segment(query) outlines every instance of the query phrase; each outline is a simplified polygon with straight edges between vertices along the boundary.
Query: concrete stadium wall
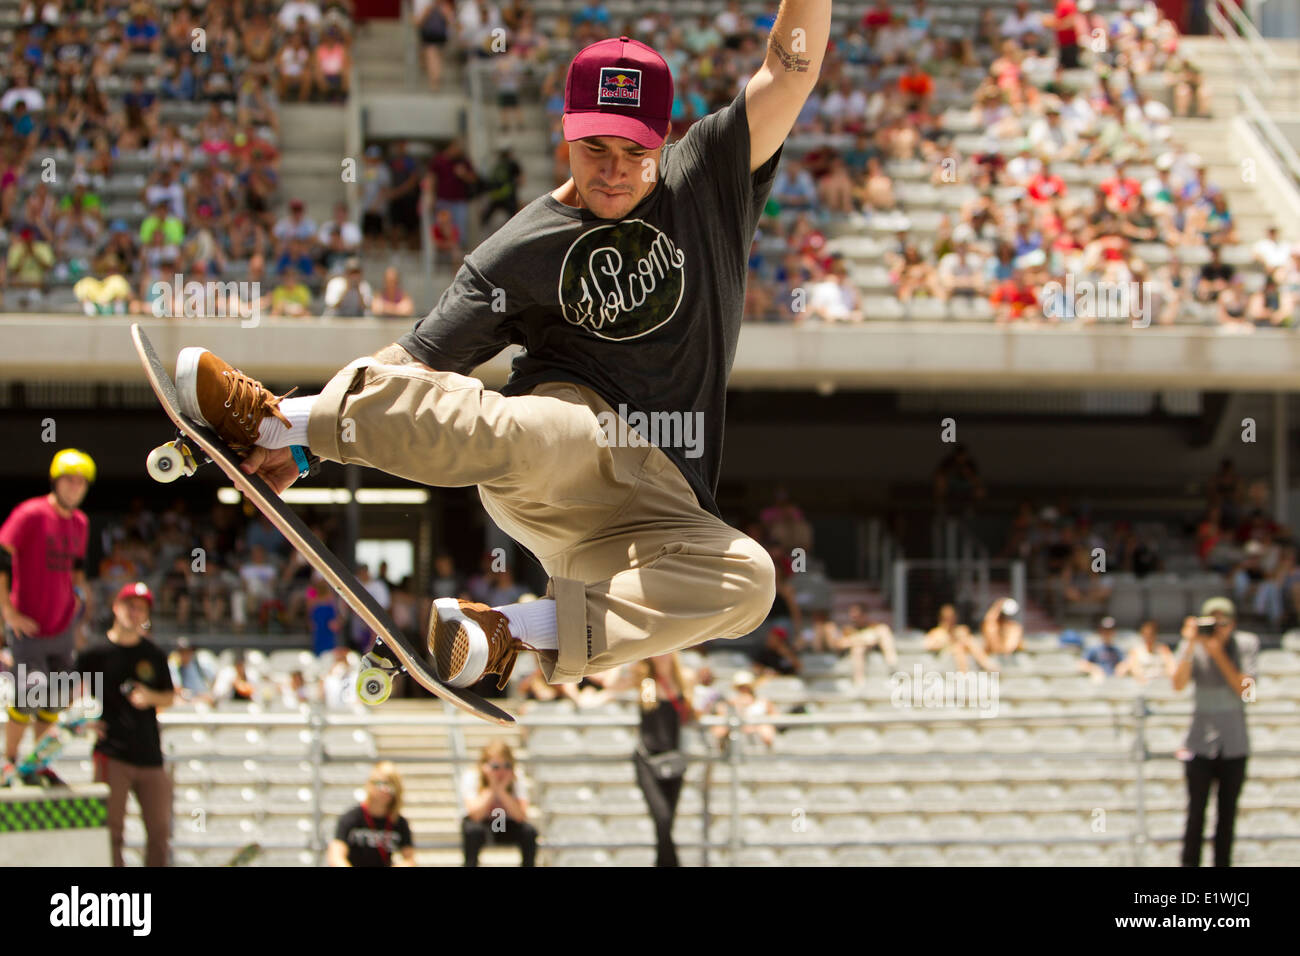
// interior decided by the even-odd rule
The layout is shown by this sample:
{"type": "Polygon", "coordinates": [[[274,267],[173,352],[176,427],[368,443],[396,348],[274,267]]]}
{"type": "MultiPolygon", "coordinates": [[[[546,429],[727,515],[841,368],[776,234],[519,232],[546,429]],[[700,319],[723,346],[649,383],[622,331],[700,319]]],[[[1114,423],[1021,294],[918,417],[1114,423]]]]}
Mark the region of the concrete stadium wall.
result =
{"type": "MultiPolygon", "coordinates": [[[[775,388],[830,390],[838,388],[1179,389],[1263,392],[1300,390],[1300,336],[1283,332],[1226,336],[1211,328],[1048,327],[1028,328],[972,324],[874,323],[857,328],[750,325],[743,329],[731,380],[732,389],[775,388]]],[[[256,327],[241,328],[236,319],[151,320],[142,324],[165,359],[188,345],[201,345],[269,382],[322,382],[355,358],[388,345],[412,326],[408,320],[354,319],[263,319],[256,327]]],[[[142,378],[129,336],[130,319],[35,315],[0,316],[0,381],[141,382],[142,378]]],[[[478,369],[476,374],[490,387],[505,383],[513,347],[478,369]]]]}

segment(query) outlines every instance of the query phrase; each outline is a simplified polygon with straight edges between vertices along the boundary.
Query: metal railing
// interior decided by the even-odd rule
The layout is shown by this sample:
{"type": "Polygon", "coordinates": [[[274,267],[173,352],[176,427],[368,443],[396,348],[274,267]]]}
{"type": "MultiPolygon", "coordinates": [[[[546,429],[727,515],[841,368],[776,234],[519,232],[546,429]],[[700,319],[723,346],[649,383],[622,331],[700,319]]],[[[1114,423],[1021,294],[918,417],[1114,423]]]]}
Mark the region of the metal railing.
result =
{"type": "MultiPolygon", "coordinates": [[[[849,714],[791,714],[748,719],[733,711],[725,717],[702,717],[694,726],[707,746],[685,749],[688,764],[704,766],[703,832],[699,841],[675,841],[678,848],[699,850],[707,861],[709,850],[729,850],[733,863],[741,850],[813,847],[828,849],[907,846],[1128,844],[1134,865],[1142,865],[1148,845],[1181,840],[1181,834],[1151,834],[1148,829],[1147,763],[1175,757],[1173,752],[1152,750],[1148,745],[1151,721],[1189,720],[1190,705],[1155,704],[1140,694],[1126,699],[1110,697],[1108,710],[1023,711],[982,715],[972,709],[927,714],[904,708],[849,714]],[[1109,808],[1134,812],[1133,827],[1104,833],[957,836],[949,834],[890,837],[754,840],[745,837],[741,818],[750,813],[772,817],[772,812],[742,806],[742,776],[764,763],[861,765],[875,761],[1025,761],[1039,758],[1113,761],[1130,766],[1134,787],[1131,806],[1109,808]],[[908,750],[769,752],[750,740],[742,727],[755,724],[771,725],[777,729],[906,726],[954,727],[976,723],[984,725],[1033,725],[1036,730],[1054,725],[1110,727],[1126,746],[1093,751],[995,750],[928,751],[908,750]],[[709,805],[714,768],[728,772],[729,806],[718,813],[709,805]],[[714,728],[724,728],[727,745],[722,754],[707,744],[714,728]],[[725,841],[714,838],[711,820],[724,814],[728,817],[725,841]]],[[[322,767],[332,763],[356,764],[376,759],[373,755],[346,754],[334,757],[326,746],[325,733],[330,728],[400,726],[445,729],[452,740],[466,727],[480,724],[449,708],[443,714],[348,714],[315,709],[304,713],[165,713],[160,719],[165,728],[199,726],[206,729],[225,726],[296,727],[307,729],[311,741],[303,754],[258,754],[258,762],[312,760],[311,852],[322,863],[325,851],[322,767]]],[[[640,720],[634,715],[524,714],[518,725],[525,732],[546,728],[626,728],[634,734],[640,720]]],[[[548,765],[626,763],[632,759],[629,753],[562,753],[543,750],[528,753],[520,762],[532,771],[548,765]]],[[[447,764],[457,791],[464,756],[453,742],[450,756],[377,756],[397,763],[447,764]]],[[[236,850],[240,842],[172,841],[175,848],[236,850]]],[[[1300,722],[1297,711],[1250,706],[1250,715],[1300,722]]],[[[543,850],[609,848],[610,843],[544,841],[543,850]]],[[[169,758],[220,762],[251,759],[243,754],[184,754],[169,758]]],[[[1300,758],[1300,750],[1255,750],[1251,758],[1300,758]]],[[[459,841],[417,841],[416,849],[458,849],[459,841]]],[[[1296,833],[1249,834],[1251,840],[1300,840],[1296,833]]],[[[914,806],[872,810],[860,808],[842,813],[916,813],[914,806]]],[[[264,848],[307,849],[302,845],[267,842],[264,848]]],[[[646,848],[651,843],[617,842],[617,848],[646,848]]],[[[806,703],[828,699],[809,693],[806,703]]],[[[545,813],[545,799],[534,804],[545,813]]],[[[993,815],[1003,810],[971,811],[993,815]]]]}

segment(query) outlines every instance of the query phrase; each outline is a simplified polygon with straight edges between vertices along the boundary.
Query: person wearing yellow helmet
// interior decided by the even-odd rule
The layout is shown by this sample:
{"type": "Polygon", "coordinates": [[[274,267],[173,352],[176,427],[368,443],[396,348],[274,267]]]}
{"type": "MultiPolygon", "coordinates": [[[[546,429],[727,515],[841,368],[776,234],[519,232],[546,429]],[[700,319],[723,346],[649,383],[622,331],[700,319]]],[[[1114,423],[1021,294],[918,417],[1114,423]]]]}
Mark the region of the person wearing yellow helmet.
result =
{"type": "MultiPolygon", "coordinates": [[[[15,764],[25,729],[33,721],[36,740],[50,731],[57,720],[59,710],[72,702],[52,699],[38,688],[52,689],[63,684],[48,679],[55,672],[71,672],[89,596],[84,569],[88,540],[88,518],[79,507],[97,473],[93,459],[83,451],[66,448],[55,455],[48,470],[52,487],[48,494],[28,499],[15,507],[0,527],[0,610],[15,672],[31,692],[23,695],[24,707],[9,707],[5,738],[5,762],[15,764]]],[[[62,783],[48,768],[35,779],[23,781],[32,785],[62,783]]]]}

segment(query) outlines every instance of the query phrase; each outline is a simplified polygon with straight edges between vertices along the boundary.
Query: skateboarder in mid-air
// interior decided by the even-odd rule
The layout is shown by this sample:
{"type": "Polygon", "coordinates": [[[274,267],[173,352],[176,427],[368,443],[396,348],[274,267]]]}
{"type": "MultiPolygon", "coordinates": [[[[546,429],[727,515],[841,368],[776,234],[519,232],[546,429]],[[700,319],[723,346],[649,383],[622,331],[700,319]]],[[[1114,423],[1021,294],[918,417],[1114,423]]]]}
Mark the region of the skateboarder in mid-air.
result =
{"type": "Polygon", "coordinates": [[[784,0],[770,35],[765,62],[729,105],[695,123],[680,141],[667,143],[674,89],[668,66],[654,49],[626,37],[604,40],[581,50],[568,68],[563,121],[573,178],[529,204],[468,256],[432,312],[396,343],[343,369],[314,397],[279,397],[206,350],[187,347],[178,358],[176,380],[183,410],[213,427],[229,445],[249,450],[243,466],[281,492],[306,470],[308,455],[372,467],[434,487],[478,485],[484,508],[498,525],[537,557],[550,579],[545,599],[495,608],[447,597],[436,600],[427,642],[440,679],[463,688],[492,673],[504,688],[520,650],[536,651],[549,683],[577,682],[583,675],[711,640],[747,635],[766,618],[775,597],[775,568],[764,547],[723,521],[713,497],[720,473],[726,386],[739,335],[749,248],[775,175],[781,146],[817,79],[830,28],[831,0],[784,0]],[[512,343],[523,348],[502,391],[492,391],[468,374],[512,343]],[[620,414],[630,427],[637,421],[693,423],[703,441],[668,440],[617,426],[620,414]]]}

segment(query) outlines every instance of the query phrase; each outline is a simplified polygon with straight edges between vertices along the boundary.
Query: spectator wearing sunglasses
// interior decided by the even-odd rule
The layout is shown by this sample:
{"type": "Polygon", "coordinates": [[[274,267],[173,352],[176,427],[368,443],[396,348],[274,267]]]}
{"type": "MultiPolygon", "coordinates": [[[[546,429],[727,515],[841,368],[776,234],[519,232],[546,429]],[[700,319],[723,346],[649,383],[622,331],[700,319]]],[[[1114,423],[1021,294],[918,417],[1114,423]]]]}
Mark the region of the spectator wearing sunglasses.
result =
{"type": "Polygon", "coordinates": [[[511,748],[501,739],[491,741],[482,749],[477,770],[467,770],[461,783],[466,815],[462,822],[462,836],[466,867],[477,867],[479,853],[485,845],[517,845],[521,852],[521,865],[527,867],[535,866],[538,832],[527,820],[528,805],[527,790],[523,780],[517,776],[511,748]]]}
{"type": "Polygon", "coordinates": [[[385,761],[374,766],[367,783],[365,797],[359,805],[340,816],[335,835],[328,848],[327,859],[330,866],[355,867],[417,866],[409,822],[401,814],[403,790],[402,780],[393,763],[385,761]]]}

